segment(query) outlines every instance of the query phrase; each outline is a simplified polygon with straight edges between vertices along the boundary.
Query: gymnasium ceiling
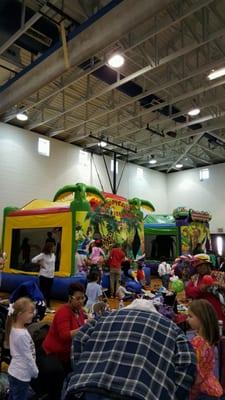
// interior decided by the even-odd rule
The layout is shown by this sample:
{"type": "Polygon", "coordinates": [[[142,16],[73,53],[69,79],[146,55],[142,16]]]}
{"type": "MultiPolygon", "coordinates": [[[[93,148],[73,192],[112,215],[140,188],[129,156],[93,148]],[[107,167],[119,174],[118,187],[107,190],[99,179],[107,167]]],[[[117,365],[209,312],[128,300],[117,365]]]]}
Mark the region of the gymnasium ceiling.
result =
{"type": "Polygon", "coordinates": [[[164,172],[175,171],[177,162],[183,163],[183,169],[205,167],[225,161],[225,76],[211,81],[207,77],[211,70],[225,66],[225,0],[113,0],[0,0],[0,121],[73,144],[93,153],[116,154],[118,158],[149,168],[164,172]],[[125,64],[118,70],[113,70],[107,64],[107,56],[118,50],[125,56],[125,64]],[[20,122],[15,118],[19,108],[30,116],[27,122],[20,122]],[[188,117],[188,111],[198,106],[202,112],[196,117],[188,117]],[[108,142],[105,149],[98,145],[100,141],[108,142]],[[154,156],[158,162],[153,165],[148,162],[154,156]]]}

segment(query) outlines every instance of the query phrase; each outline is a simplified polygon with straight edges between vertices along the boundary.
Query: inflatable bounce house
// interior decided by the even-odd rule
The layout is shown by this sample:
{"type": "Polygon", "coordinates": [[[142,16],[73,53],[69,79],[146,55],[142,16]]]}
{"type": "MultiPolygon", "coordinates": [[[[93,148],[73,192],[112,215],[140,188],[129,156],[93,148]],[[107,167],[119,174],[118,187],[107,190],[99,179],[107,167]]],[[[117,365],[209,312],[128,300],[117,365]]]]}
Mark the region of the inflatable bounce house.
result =
{"type": "Polygon", "coordinates": [[[150,202],[136,198],[128,200],[123,197],[107,193],[100,192],[97,188],[80,183],[63,187],[55,195],[53,201],[39,200],[33,200],[20,209],[7,206],[4,211],[2,246],[7,255],[7,259],[2,277],[2,290],[11,291],[21,283],[27,280],[37,279],[38,267],[31,262],[32,258],[41,252],[46,240],[54,242],[56,255],[55,276],[52,296],[56,298],[66,298],[68,285],[75,280],[86,283],[86,277],[84,273],[79,273],[77,266],[77,260],[84,257],[91,241],[100,239],[106,255],[115,243],[125,247],[128,255],[134,258],[144,253],[144,220],[142,208],[154,212],[154,208],[150,202]]]}
{"type": "Polygon", "coordinates": [[[208,212],[202,211],[197,211],[183,207],[179,207],[174,210],[172,215],[162,215],[150,214],[145,217],[144,225],[146,258],[153,269],[157,268],[159,260],[164,255],[169,262],[173,260],[180,255],[193,254],[198,246],[203,252],[210,247],[210,236],[209,221],[211,220],[211,216],[208,212]]]}

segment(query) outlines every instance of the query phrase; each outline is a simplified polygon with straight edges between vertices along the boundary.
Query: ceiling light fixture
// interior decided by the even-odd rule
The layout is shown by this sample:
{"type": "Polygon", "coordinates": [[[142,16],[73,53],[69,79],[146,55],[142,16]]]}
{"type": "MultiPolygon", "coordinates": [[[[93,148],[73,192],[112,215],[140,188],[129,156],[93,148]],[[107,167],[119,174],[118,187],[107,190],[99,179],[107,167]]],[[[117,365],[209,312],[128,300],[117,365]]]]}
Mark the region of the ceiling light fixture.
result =
{"type": "Polygon", "coordinates": [[[28,120],[28,116],[26,112],[19,111],[16,116],[17,119],[21,121],[26,121],[28,120]]]}
{"type": "Polygon", "coordinates": [[[192,117],[197,116],[200,112],[200,108],[197,107],[192,109],[188,112],[188,115],[192,117]]]}
{"type": "Polygon", "coordinates": [[[152,155],[150,161],[149,159],[149,163],[153,165],[157,163],[157,161],[154,156],[155,155],[152,155]]]}
{"type": "Polygon", "coordinates": [[[121,54],[117,53],[113,53],[115,54],[111,55],[107,62],[110,67],[115,68],[120,68],[124,63],[124,58],[121,54]]]}
{"type": "Polygon", "coordinates": [[[107,145],[108,144],[104,141],[100,141],[98,144],[99,147],[106,147],[107,145]]]}
{"type": "Polygon", "coordinates": [[[213,80],[221,77],[225,75],[225,67],[215,70],[213,70],[209,73],[208,78],[209,80],[213,80]]]}
{"type": "Polygon", "coordinates": [[[177,163],[176,166],[177,169],[181,169],[183,166],[183,164],[181,163],[177,163]]]}

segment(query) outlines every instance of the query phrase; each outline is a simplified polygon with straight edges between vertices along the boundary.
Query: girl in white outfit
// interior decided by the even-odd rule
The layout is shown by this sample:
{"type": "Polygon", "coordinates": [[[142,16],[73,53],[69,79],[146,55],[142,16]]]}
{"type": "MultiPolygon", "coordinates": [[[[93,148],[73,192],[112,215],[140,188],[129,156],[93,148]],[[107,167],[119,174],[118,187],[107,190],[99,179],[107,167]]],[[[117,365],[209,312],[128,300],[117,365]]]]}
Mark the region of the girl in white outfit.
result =
{"type": "Polygon", "coordinates": [[[38,374],[38,369],[36,363],[36,356],[34,343],[25,325],[31,323],[33,319],[35,311],[35,306],[31,299],[25,297],[21,297],[14,304],[10,304],[8,317],[6,325],[6,340],[9,339],[9,345],[11,357],[11,361],[8,369],[10,390],[9,400],[27,400],[28,396],[29,383],[32,378],[37,378],[38,374]]]}
{"type": "Polygon", "coordinates": [[[50,313],[55,312],[55,311],[50,308],[50,300],[51,290],[53,283],[55,268],[55,260],[54,247],[54,243],[50,242],[47,242],[43,248],[43,252],[33,258],[32,259],[32,263],[36,263],[39,264],[40,268],[39,277],[39,284],[41,292],[42,292],[46,302],[47,307],[46,312],[50,313]]]}

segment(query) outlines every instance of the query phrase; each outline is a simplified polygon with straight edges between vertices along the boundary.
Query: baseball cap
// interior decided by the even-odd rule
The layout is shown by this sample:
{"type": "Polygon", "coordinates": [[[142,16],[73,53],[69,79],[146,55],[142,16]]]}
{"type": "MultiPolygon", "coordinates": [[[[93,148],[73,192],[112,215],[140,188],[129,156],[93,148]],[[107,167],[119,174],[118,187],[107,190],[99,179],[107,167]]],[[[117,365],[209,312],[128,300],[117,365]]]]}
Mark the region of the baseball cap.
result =
{"type": "Polygon", "coordinates": [[[196,268],[197,267],[201,265],[206,263],[211,264],[210,258],[207,254],[201,253],[200,254],[194,255],[192,259],[192,266],[196,268]]]}

